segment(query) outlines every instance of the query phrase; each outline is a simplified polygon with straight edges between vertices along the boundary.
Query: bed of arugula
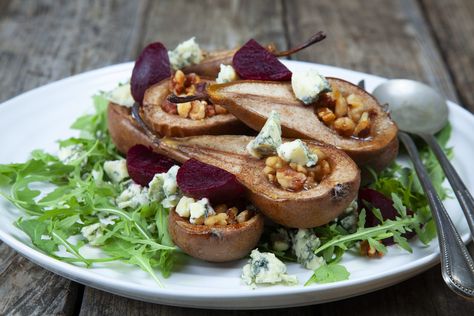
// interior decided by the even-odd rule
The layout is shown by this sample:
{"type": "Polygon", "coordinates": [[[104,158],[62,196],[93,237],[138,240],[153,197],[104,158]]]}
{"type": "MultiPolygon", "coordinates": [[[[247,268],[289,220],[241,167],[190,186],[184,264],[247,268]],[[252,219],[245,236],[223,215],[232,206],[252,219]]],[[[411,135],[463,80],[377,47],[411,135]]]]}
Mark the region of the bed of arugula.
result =
{"type": "MultiPolygon", "coordinates": [[[[154,271],[159,270],[164,277],[170,276],[180,251],[173,244],[167,230],[168,210],[163,208],[159,202],[152,202],[137,209],[121,210],[113,202],[123,189],[123,184],[114,184],[105,180],[103,165],[105,161],[121,158],[108,134],[106,116],[107,100],[97,94],[94,99],[95,113],[80,117],[71,127],[80,131],[80,137],[59,141],[59,147],[81,144],[84,154],[66,165],[55,156],[40,150],[33,151],[29,160],[24,163],[17,163],[0,165],[0,195],[25,212],[25,216],[18,219],[15,224],[30,237],[33,244],[43,252],[56,259],[89,267],[95,263],[119,260],[139,267],[149,273],[156,282],[161,285],[160,279],[154,271]],[[79,249],[87,243],[83,238],[76,238],[83,227],[99,222],[98,214],[119,216],[115,223],[106,229],[98,241],[99,247],[107,256],[100,258],[89,258],[82,255],[79,249]],[[50,188],[46,194],[36,189],[38,182],[50,188]]],[[[392,198],[399,215],[395,220],[383,220],[378,209],[362,210],[359,215],[357,231],[349,233],[334,222],[314,229],[322,242],[321,246],[314,250],[317,255],[322,256],[328,264],[317,269],[305,284],[333,282],[349,278],[349,272],[339,262],[346,251],[357,246],[360,241],[366,241],[379,252],[386,253],[388,248],[378,241],[391,236],[399,247],[411,252],[410,244],[402,235],[408,231],[415,231],[420,241],[427,244],[436,236],[436,231],[427,202],[413,169],[394,163],[375,178],[370,187],[392,198]],[[365,227],[366,212],[372,212],[382,223],[374,227],[365,227]],[[407,214],[407,209],[414,210],[414,215],[407,214]]],[[[443,199],[447,197],[447,190],[442,186],[444,175],[432,152],[427,147],[420,146],[422,158],[436,188],[443,199]]],[[[452,130],[449,125],[437,134],[437,139],[448,155],[452,157],[452,150],[446,147],[452,130]]],[[[276,253],[281,259],[295,261],[290,255],[276,253]]]]}

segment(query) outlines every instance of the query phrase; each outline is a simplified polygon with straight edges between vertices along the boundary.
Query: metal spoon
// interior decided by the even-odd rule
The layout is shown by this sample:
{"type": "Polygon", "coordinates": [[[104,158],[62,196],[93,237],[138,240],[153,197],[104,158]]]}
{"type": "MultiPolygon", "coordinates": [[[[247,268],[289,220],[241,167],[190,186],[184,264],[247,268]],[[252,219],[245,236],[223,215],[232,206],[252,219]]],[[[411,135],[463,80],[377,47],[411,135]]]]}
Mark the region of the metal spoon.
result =
{"type": "MultiPolygon", "coordinates": [[[[445,101],[438,93],[428,86],[418,82],[409,80],[390,80],[378,86],[373,93],[380,103],[385,103],[389,104],[391,115],[401,130],[417,135],[423,138],[432,149],[439,161],[458,199],[469,224],[471,234],[474,239],[474,200],[440,147],[433,135],[446,124],[448,117],[448,108],[445,101]]],[[[407,133],[399,132],[399,138],[405,146],[413,162],[422,187],[428,199],[437,227],[441,256],[442,276],[449,287],[456,293],[469,298],[474,298],[474,262],[437,194],[421,161],[416,146],[411,138],[407,133]]]]}

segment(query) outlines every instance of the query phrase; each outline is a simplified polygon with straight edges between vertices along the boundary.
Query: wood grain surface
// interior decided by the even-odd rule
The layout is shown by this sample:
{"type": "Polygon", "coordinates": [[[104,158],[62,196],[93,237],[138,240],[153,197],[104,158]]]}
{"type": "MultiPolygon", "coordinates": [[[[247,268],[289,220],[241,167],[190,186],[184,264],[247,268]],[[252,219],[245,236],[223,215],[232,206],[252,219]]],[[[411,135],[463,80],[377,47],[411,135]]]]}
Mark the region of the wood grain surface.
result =
{"type": "MultiPolygon", "coordinates": [[[[283,49],[302,41],[317,30],[325,30],[328,36],[327,40],[292,57],[296,59],[333,65],[371,73],[392,78],[401,77],[421,80],[435,87],[448,98],[463,103],[469,110],[474,111],[474,18],[474,2],[470,0],[398,0],[388,1],[368,0],[228,1],[133,1],[119,0],[109,1],[1,0],[0,5],[0,71],[2,78],[0,102],[30,89],[80,72],[134,59],[145,44],[158,39],[171,47],[194,35],[205,49],[229,48],[235,47],[253,37],[262,43],[273,42],[283,49]]],[[[28,261],[0,242],[0,315],[27,315],[184,315],[190,313],[200,315],[273,315],[445,315],[473,315],[474,304],[451,293],[443,283],[438,266],[414,278],[384,290],[337,302],[305,307],[263,311],[225,311],[197,310],[145,303],[124,298],[75,283],[55,275],[28,261]]]]}

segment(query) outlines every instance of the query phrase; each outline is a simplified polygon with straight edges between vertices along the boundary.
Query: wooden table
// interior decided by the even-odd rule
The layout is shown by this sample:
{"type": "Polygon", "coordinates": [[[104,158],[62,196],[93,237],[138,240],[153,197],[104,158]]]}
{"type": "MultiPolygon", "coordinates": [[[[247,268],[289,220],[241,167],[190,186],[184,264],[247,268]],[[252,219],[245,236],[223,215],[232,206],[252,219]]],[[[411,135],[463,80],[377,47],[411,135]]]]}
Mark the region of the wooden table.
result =
{"type": "MultiPolygon", "coordinates": [[[[107,1],[56,1],[52,0],[30,1],[0,0],[0,68],[1,78],[0,101],[53,81],[85,71],[134,59],[146,43],[158,40],[170,47],[194,35],[205,49],[234,47],[252,38],[262,42],[274,42],[282,49],[300,42],[317,30],[325,30],[329,36],[325,41],[292,57],[299,60],[312,61],[366,72],[391,78],[404,77],[423,81],[438,89],[448,98],[463,105],[470,111],[474,111],[474,0],[402,0],[382,1],[378,0],[224,1],[129,1],[125,0],[107,1]]],[[[196,310],[157,305],[127,299],[75,283],[51,273],[28,261],[0,242],[0,314],[47,315],[55,314],[108,315],[151,314],[160,315],[194,313],[202,315],[226,315],[228,311],[196,310]]],[[[448,314],[459,315],[474,315],[474,304],[455,295],[442,283],[439,265],[414,278],[377,292],[333,303],[272,311],[253,311],[233,312],[234,315],[290,315],[426,315],[448,314]]]]}

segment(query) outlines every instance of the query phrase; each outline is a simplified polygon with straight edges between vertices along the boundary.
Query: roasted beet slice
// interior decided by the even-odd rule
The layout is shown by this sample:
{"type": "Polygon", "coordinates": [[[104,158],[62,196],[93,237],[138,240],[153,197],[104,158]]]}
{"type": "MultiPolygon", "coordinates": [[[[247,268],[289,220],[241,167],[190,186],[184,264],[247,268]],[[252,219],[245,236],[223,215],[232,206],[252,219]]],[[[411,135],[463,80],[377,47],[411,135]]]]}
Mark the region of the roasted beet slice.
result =
{"type": "Polygon", "coordinates": [[[152,43],[145,47],[137,59],[132,72],[131,83],[131,92],[134,100],[140,103],[143,101],[145,90],[152,85],[166,78],[170,77],[171,73],[170,63],[166,47],[160,42],[152,43]]]}
{"type": "MultiPolygon", "coordinates": [[[[380,222],[370,210],[372,206],[379,209],[384,220],[391,219],[389,220],[394,220],[398,214],[398,213],[393,204],[393,200],[387,197],[381,193],[375,190],[368,188],[362,188],[359,192],[359,209],[366,208],[366,222],[365,227],[372,227],[376,226],[380,224],[380,222]]],[[[387,238],[382,241],[384,245],[390,245],[394,244],[393,238],[387,238]]],[[[408,239],[413,238],[416,232],[408,232],[402,235],[408,239]]],[[[411,215],[414,212],[408,209],[407,213],[411,215]]]]}
{"type": "Polygon", "coordinates": [[[149,148],[143,145],[135,145],[128,150],[126,159],[128,172],[133,181],[143,186],[147,186],[156,173],[161,173],[166,172],[173,166],[178,164],[177,162],[165,156],[155,153],[149,148]]]}
{"type": "Polygon", "coordinates": [[[245,190],[242,184],[238,181],[234,175],[222,169],[199,161],[195,159],[189,159],[182,165],[177,174],[177,182],[178,186],[184,195],[192,197],[196,199],[207,198],[213,203],[222,203],[236,200],[244,196],[245,190]]]}
{"type": "Polygon", "coordinates": [[[254,80],[277,81],[286,81],[291,79],[292,74],[290,70],[284,65],[271,53],[255,41],[256,40],[251,39],[234,54],[232,62],[235,69],[241,79],[254,80]]]}

